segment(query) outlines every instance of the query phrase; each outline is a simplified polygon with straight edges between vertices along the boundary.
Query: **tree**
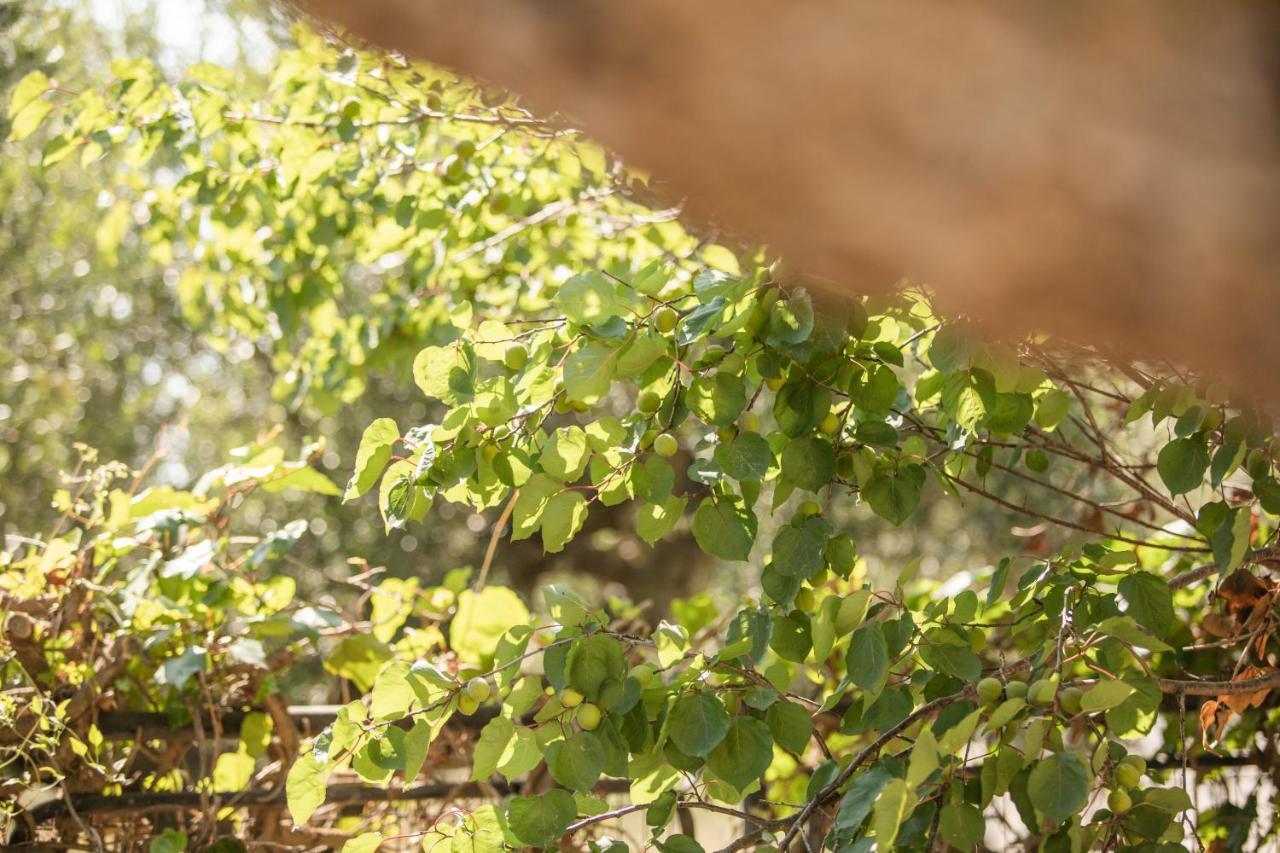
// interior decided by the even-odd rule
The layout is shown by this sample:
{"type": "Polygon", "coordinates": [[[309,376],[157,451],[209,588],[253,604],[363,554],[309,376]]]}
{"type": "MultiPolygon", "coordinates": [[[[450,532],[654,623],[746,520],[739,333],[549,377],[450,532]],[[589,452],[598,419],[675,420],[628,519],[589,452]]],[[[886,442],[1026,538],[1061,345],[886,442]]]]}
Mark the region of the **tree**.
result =
{"type": "MultiPolygon", "coordinates": [[[[353,774],[369,786],[413,785],[450,728],[478,720],[466,806],[420,826],[391,810],[374,813],[348,850],[405,842],[466,847],[595,845],[618,817],[641,811],[659,850],[700,850],[697,832],[665,833],[677,813],[699,811],[742,827],[731,847],[976,848],[984,838],[1064,849],[1256,844],[1274,832],[1226,797],[1194,810],[1187,789],[1243,764],[1267,762],[1271,712],[1274,583],[1260,570],[1273,560],[1277,492],[1270,419],[1212,381],[1160,363],[1120,363],[1058,341],[984,341],[960,319],[936,317],[925,288],[907,286],[893,296],[820,304],[762,253],[707,241],[639,203],[626,170],[568,129],[523,113],[508,101],[393,57],[330,48],[300,30],[300,50],[282,57],[272,88],[244,104],[225,69],[199,67],[176,86],[142,63],[121,63],[111,84],[82,91],[54,115],[46,162],[99,145],[179,170],[173,186],[154,186],[145,168],[123,174],[152,202],[148,221],[132,223],[153,250],[184,258],[182,300],[215,338],[267,337],[286,390],[340,408],[380,365],[422,392],[424,418],[389,409],[364,427],[344,499],[373,494],[387,529],[412,527],[451,507],[496,518],[496,529],[558,554],[600,513],[634,512],[635,532],[652,544],[686,529],[709,558],[747,566],[742,595],[728,605],[685,603],[655,625],[626,600],[592,600],[556,584],[529,601],[480,572],[452,572],[437,586],[399,578],[373,585],[323,665],[358,693],[288,763],[287,804],[299,832],[338,826],[326,803],[353,774]],[[930,491],[976,512],[993,503],[1039,524],[1027,547],[956,578],[918,577],[914,563],[887,579],[869,578],[865,552],[872,524],[907,529],[930,491]]],[[[93,568],[118,531],[77,510],[77,538],[63,549],[93,568]]],[[[65,96],[38,74],[16,87],[12,117],[65,96]]],[[[278,455],[245,467],[313,478],[278,455]]]]}

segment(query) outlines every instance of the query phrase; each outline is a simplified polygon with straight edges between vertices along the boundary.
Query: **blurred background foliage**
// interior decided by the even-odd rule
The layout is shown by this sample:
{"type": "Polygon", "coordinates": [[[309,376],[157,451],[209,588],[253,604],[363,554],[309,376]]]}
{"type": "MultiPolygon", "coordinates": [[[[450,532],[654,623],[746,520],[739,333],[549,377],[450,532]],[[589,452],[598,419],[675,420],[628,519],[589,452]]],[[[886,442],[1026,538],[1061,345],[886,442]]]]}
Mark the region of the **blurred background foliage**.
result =
{"type": "MultiPolygon", "coordinates": [[[[506,96],[394,58],[366,56],[300,28],[260,3],[214,0],[180,17],[159,1],[72,3],[12,0],[0,5],[0,87],[4,93],[33,68],[44,71],[85,115],[85,98],[129,98],[120,80],[145,79],[160,91],[155,121],[124,143],[116,131],[97,130],[90,145],[63,146],[50,123],[0,156],[0,301],[8,329],[0,369],[0,532],[34,532],[49,516],[49,501],[81,442],[181,488],[226,458],[229,450],[278,429],[286,446],[325,441],[317,464],[339,483],[347,477],[361,430],[377,414],[396,412],[402,422],[425,423],[438,417],[408,378],[414,352],[455,328],[446,319],[457,310],[495,317],[546,315],[557,284],[584,264],[627,271],[651,258],[737,270],[763,261],[752,249],[717,246],[715,233],[690,233],[647,187],[560,121],[535,121],[506,96]]],[[[495,519],[442,505],[423,524],[385,534],[369,506],[292,492],[267,504],[251,495],[238,517],[265,534],[301,517],[310,527],[289,564],[304,594],[346,596],[351,557],[403,577],[441,578],[450,568],[481,563],[495,519]]],[[[752,581],[708,560],[684,534],[651,548],[634,537],[631,516],[619,510],[592,515],[590,532],[554,558],[530,543],[502,543],[494,574],[529,592],[541,578],[566,578],[598,595],[624,595],[659,606],[708,588],[729,593],[752,581]]],[[[917,557],[926,576],[985,565],[1013,549],[1042,554],[1054,546],[1034,520],[985,501],[952,502],[930,489],[917,522],[899,531],[872,522],[865,507],[836,508],[833,519],[854,531],[874,576],[891,577],[917,557]]],[[[989,483],[1015,505],[1031,494],[1047,514],[1077,514],[1080,506],[995,470],[989,483]]]]}

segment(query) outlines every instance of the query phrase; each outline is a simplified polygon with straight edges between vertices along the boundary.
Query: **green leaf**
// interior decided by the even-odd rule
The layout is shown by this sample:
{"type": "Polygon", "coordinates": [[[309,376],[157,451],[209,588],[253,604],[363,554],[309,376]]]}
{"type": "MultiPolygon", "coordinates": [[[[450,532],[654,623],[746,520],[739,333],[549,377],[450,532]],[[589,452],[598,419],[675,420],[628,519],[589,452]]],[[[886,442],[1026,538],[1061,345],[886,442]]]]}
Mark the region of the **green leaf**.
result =
{"type": "Polygon", "coordinates": [[[589,791],[600,777],[606,762],[605,750],[597,737],[590,732],[580,731],[571,735],[565,740],[553,743],[547,747],[545,754],[548,772],[560,784],[575,791],[589,791]]]}
{"type": "Polygon", "coordinates": [[[779,391],[774,404],[774,416],[782,432],[788,436],[795,437],[802,436],[812,431],[831,409],[831,393],[826,388],[803,377],[797,377],[787,382],[779,391]]]}
{"type": "Polygon", "coordinates": [[[539,460],[542,469],[551,477],[564,482],[573,482],[580,478],[586,467],[588,455],[587,434],[578,426],[568,426],[555,430],[543,447],[539,460]]]}
{"type": "Polygon", "coordinates": [[[921,657],[930,668],[942,673],[956,677],[969,683],[976,683],[981,676],[982,667],[980,658],[967,647],[940,643],[920,646],[921,657]]]}
{"type": "Polygon", "coordinates": [[[53,87],[52,81],[40,70],[33,70],[26,74],[13,88],[10,98],[7,111],[7,118],[12,119],[26,107],[53,87]]]}
{"type": "Polygon", "coordinates": [[[766,714],[766,721],[773,740],[786,750],[796,754],[801,754],[805,752],[814,729],[814,725],[808,711],[799,705],[788,701],[779,701],[770,706],[766,714]]]}
{"type": "Polygon", "coordinates": [[[44,100],[35,100],[30,103],[13,118],[8,137],[8,142],[18,142],[26,139],[34,133],[54,107],[52,102],[44,100]]]}
{"type": "Polygon", "coordinates": [[[809,578],[824,567],[826,560],[825,554],[828,537],[831,531],[830,525],[820,517],[809,517],[797,524],[786,525],[780,529],[773,543],[773,564],[777,571],[787,577],[809,578]]]}
{"type": "Polygon", "coordinates": [[[482,665],[491,660],[500,640],[512,626],[528,624],[530,617],[528,609],[513,590],[499,586],[487,586],[481,591],[464,590],[459,596],[454,617],[449,627],[449,646],[461,660],[482,665]]]}
{"type": "Polygon", "coordinates": [[[885,784],[874,806],[872,821],[877,849],[887,851],[892,850],[899,831],[907,816],[914,809],[915,797],[905,779],[893,778],[885,784]]]}
{"type": "Polygon", "coordinates": [[[699,376],[690,384],[687,394],[687,400],[690,410],[705,423],[719,427],[732,426],[745,408],[747,400],[744,381],[741,376],[727,371],[717,371],[714,377],[699,376]]]}
{"type": "Polygon", "coordinates": [[[1073,753],[1059,753],[1051,756],[1039,762],[1031,772],[1028,782],[1028,792],[1032,803],[1038,811],[1058,823],[1062,823],[1082,809],[1087,802],[1090,783],[1090,774],[1084,762],[1073,753]]]}
{"type": "Polygon", "coordinates": [[[622,645],[617,639],[601,634],[597,634],[579,640],[572,645],[566,661],[566,677],[569,685],[580,692],[590,701],[599,703],[605,690],[611,685],[621,685],[627,675],[627,666],[622,645]]]}
{"type": "Polygon", "coordinates": [[[1161,450],[1157,458],[1157,471],[1172,495],[1180,495],[1191,491],[1201,485],[1209,465],[1208,451],[1203,441],[1190,438],[1179,438],[1172,441],[1161,450]]]}
{"type": "Polygon", "coordinates": [[[705,757],[723,740],[729,729],[730,721],[723,705],[717,698],[705,693],[686,694],[677,700],[671,712],[668,724],[668,732],[671,739],[680,750],[688,755],[705,757]]]}
{"type": "Polygon", "coordinates": [[[544,550],[549,553],[558,553],[579,531],[585,522],[588,512],[587,501],[580,491],[563,491],[552,497],[547,503],[542,516],[542,537],[544,550]]]}
{"type": "Polygon", "coordinates": [[[530,771],[542,761],[543,756],[533,732],[505,717],[494,717],[483,729],[473,751],[472,781],[486,781],[496,772],[501,772],[508,780],[512,780],[530,771]]]}
{"type": "Polygon", "coordinates": [[[286,792],[287,804],[294,823],[299,826],[305,824],[311,816],[325,801],[329,769],[327,760],[320,760],[313,749],[304,752],[298,757],[289,771],[286,781],[286,792]]]}
{"type": "Polygon", "coordinates": [[[444,347],[428,347],[421,350],[415,358],[412,368],[414,379],[419,388],[425,395],[451,405],[468,402],[474,397],[476,365],[475,355],[471,345],[462,342],[444,347]]]}
{"type": "Polygon", "coordinates": [[[369,692],[382,665],[393,657],[390,649],[371,635],[355,634],[342,639],[324,660],[324,668],[338,677],[351,680],[361,692],[369,692]]]}
{"type": "Polygon", "coordinates": [[[1097,627],[1099,631],[1129,644],[1154,651],[1172,651],[1172,647],[1142,630],[1132,618],[1127,616],[1115,616],[1103,620],[1097,627]]]}
{"type": "Polygon", "coordinates": [[[710,498],[704,499],[696,511],[693,520],[693,531],[696,542],[703,551],[713,556],[732,561],[746,561],[749,557],[757,530],[757,518],[737,496],[723,496],[716,500],[710,498]]]}
{"type": "Polygon", "coordinates": [[[772,763],[773,751],[773,741],[767,725],[758,719],[744,716],[736,716],[731,721],[723,738],[707,757],[707,768],[720,778],[728,782],[740,791],[759,781],[772,763]]]}
{"type": "Polygon", "coordinates": [[[683,514],[687,504],[687,498],[671,496],[662,504],[644,503],[638,513],[637,533],[651,547],[670,532],[683,514]]]}
{"type": "Polygon", "coordinates": [[[790,441],[781,453],[781,470],[784,477],[798,487],[815,492],[829,484],[835,473],[835,454],[833,445],[826,439],[816,436],[790,441]]]}
{"type": "Polygon", "coordinates": [[[909,468],[924,473],[918,466],[905,466],[901,472],[880,471],[875,474],[862,490],[862,496],[874,512],[897,526],[902,524],[914,511],[919,502],[923,476],[918,477],[909,472],[909,468]]]}
{"type": "Polygon", "coordinates": [[[888,769],[880,763],[868,770],[855,776],[840,803],[835,822],[837,832],[844,836],[857,830],[871,813],[874,806],[886,784],[893,778],[888,769]]]}
{"type": "Polygon", "coordinates": [[[567,791],[557,788],[536,796],[512,798],[507,808],[507,824],[518,840],[527,845],[542,847],[550,846],[562,835],[577,815],[577,807],[573,796],[567,791]]]}
{"type": "Polygon", "coordinates": [[[1085,691],[1081,698],[1081,707],[1084,712],[1091,713],[1107,710],[1120,705],[1135,692],[1134,686],[1122,681],[1102,681],[1085,691]]]}
{"type": "Polygon", "coordinates": [[[347,486],[343,497],[344,501],[350,501],[368,492],[378,480],[384,468],[391,458],[393,445],[400,437],[400,430],[392,418],[378,418],[365,429],[357,452],[353,474],[347,486]]]}
{"type": "Polygon", "coordinates": [[[878,624],[861,626],[852,636],[846,658],[847,676],[851,682],[869,694],[876,695],[882,689],[887,679],[889,662],[887,645],[883,632],[878,624]]]}
{"type": "Polygon", "coordinates": [[[374,681],[370,702],[370,714],[373,719],[378,720],[404,717],[417,697],[407,678],[411,665],[408,661],[392,661],[382,668],[374,681]]]}
{"type": "Polygon", "coordinates": [[[1224,578],[1242,563],[1251,543],[1251,514],[1247,506],[1231,510],[1215,528],[1211,538],[1211,544],[1219,578],[1224,578]]]}
{"type": "Polygon", "coordinates": [[[607,394],[616,372],[616,363],[617,351],[597,343],[589,343],[570,355],[564,366],[564,378],[565,392],[568,399],[581,401],[589,404],[594,403],[607,394]]]}
{"type": "Polygon", "coordinates": [[[1118,592],[1124,599],[1127,605],[1125,613],[1143,626],[1149,629],[1157,638],[1164,638],[1173,627],[1175,619],[1172,600],[1172,593],[1168,585],[1162,578],[1147,572],[1136,572],[1121,579],[1118,585],[1118,592]]]}
{"type": "Polygon", "coordinates": [[[600,273],[593,271],[571,277],[560,288],[555,301],[570,320],[579,325],[598,325],[618,315],[621,309],[617,302],[614,285],[600,273]]]}
{"type": "Polygon", "coordinates": [[[718,445],[715,451],[715,460],[729,477],[741,481],[757,481],[763,479],[774,460],[774,455],[767,441],[758,433],[750,431],[743,431],[730,442],[718,445]]]}
{"type": "Polygon", "coordinates": [[[342,853],[372,853],[380,847],[383,837],[380,831],[364,832],[346,841],[342,848],[342,853]]]}

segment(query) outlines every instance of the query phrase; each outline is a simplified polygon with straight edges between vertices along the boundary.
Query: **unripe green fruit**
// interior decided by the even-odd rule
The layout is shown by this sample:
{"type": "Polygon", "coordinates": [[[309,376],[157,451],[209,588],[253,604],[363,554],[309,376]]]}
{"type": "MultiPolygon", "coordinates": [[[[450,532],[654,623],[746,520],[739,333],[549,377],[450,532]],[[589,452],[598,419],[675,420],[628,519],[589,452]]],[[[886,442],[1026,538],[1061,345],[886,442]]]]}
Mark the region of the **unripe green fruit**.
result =
{"type": "Polygon", "coordinates": [[[766,379],[765,385],[772,391],[778,391],[786,381],[781,377],[775,377],[766,379]]]}
{"type": "Polygon", "coordinates": [[[1121,762],[1115,767],[1114,774],[1115,783],[1123,788],[1133,788],[1138,786],[1143,775],[1136,766],[1132,764],[1121,762]]]}
{"type": "Polygon", "coordinates": [[[658,393],[650,390],[642,393],[637,400],[637,407],[640,412],[646,414],[651,414],[655,412],[660,408],[662,400],[658,393]]]}
{"type": "Polygon", "coordinates": [[[664,334],[672,332],[675,328],[678,322],[679,316],[678,312],[669,306],[663,306],[655,313],[654,322],[657,329],[664,334]]]}
{"type": "Polygon", "coordinates": [[[479,703],[464,692],[459,698],[458,708],[461,713],[468,716],[474,714],[478,709],[479,703]]]}
{"type": "Polygon", "coordinates": [[[836,466],[837,474],[840,478],[847,481],[855,478],[856,474],[856,466],[853,454],[849,453],[845,453],[838,457],[836,466]]]}
{"type": "Polygon", "coordinates": [[[650,428],[642,435],[639,444],[642,449],[646,449],[651,447],[659,434],[656,429],[650,428]]]}
{"type": "Polygon", "coordinates": [[[1139,775],[1145,774],[1147,767],[1147,761],[1142,757],[1135,754],[1128,754],[1121,760],[1120,764],[1132,766],[1138,771],[1139,775]]]}
{"type": "Polygon", "coordinates": [[[1082,709],[1081,703],[1083,692],[1080,688],[1073,686],[1068,686],[1061,691],[1058,696],[1059,705],[1065,713],[1073,716],[1081,713],[1082,709]]]}
{"type": "Polygon", "coordinates": [[[456,147],[455,152],[460,159],[468,159],[473,156],[476,150],[476,145],[474,141],[470,140],[462,140],[456,147]]]}
{"type": "Polygon", "coordinates": [[[653,446],[654,451],[660,456],[669,458],[675,455],[678,450],[678,443],[675,437],[669,433],[665,432],[660,434],[654,439],[653,446]]]}
{"type": "Polygon", "coordinates": [[[814,500],[805,500],[797,507],[796,514],[796,519],[802,519],[822,514],[822,508],[821,504],[814,500]]]}
{"type": "Polygon", "coordinates": [[[1028,699],[1032,704],[1040,706],[1048,706],[1052,704],[1056,696],[1056,685],[1048,679],[1040,679],[1032,684],[1028,692],[1028,699]]]}
{"type": "Polygon", "coordinates": [[[508,346],[504,353],[503,361],[505,366],[512,371],[518,371],[524,368],[528,360],[528,349],[523,343],[515,342],[508,346]]]}
{"type": "Polygon", "coordinates": [[[828,582],[831,576],[831,573],[829,569],[825,567],[821,569],[810,578],[810,584],[815,588],[821,587],[828,582]]]}
{"type": "Polygon", "coordinates": [[[1132,800],[1129,794],[1125,790],[1117,789],[1110,792],[1107,800],[1108,808],[1114,813],[1119,815],[1127,813],[1132,808],[1132,800]]]}
{"type": "Polygon", "coordinates": [[[733,426],[725,426],[727,427],[722,427],[717,430],[717,438],[722,443],[731,441],[737,436],[737,428],[733,426]]]}
{"type": "Polygon", "coordinates": [[[566,708],[572,709],[583,703],[585,697],[578,691],[572,688],[568,688],[561,694],[561,704],[566,708]]]}
{"type": "Polygon", "coordinates": [[[637,681],[642,689],[648,687],[652,682],[655,672],[654,667],[650,664],[639,664],[631,670],[631,674],[637,681]]]}
{"type": "Polygon", "coordinates": [[[567,414],[571,409],[571,402],[562,396],[556,399],[554,406],[554,411],[558,414],[567,414]]]}
{"type": "Polygon", "coordinates": [[[589,410],[589,406],[584,401],[578,400],[574,400],[570,402],[570,406],[575,412],[584,413],[589,410]]]}
{"type": "Polygon", "coordinates": [[[1028,694],[1028,686],[1025,681],[1016,680],[1012,680],[1005,683],[1005,693],[1008,698],[1025,698],[1028,694]]]}
{"type": "Polygon", "coordinates": [[[800,590],[796,595],[794,604],[796,609],[805,612],[812,612],[816,603],[814,594],[812,590],[806,588],[800,590]]]}
{"type": "Polygon", "coordinates": [[[979,681],[977,688],[977,692],[980,699],[985,703],[992,704],[998,701],[1003,692],[1003,686],[997,678],[993,677],[985,677],[979,681]]]}
{"type": "Polygon", "coordinates": [[[596,705],[589,703],[584,703],[578,708],[575,719],[579,726],[585,731],[593,731],[599,726],[602,716],[600,709],[596,705]]]}
{"type": "Polygon", "coordinates": [[[710,344],[706,348],[698,362],[707,366],[711,366],[717,364],[726,356],[727,350],[722,346],[718,344],[710,344]]]}
{"type": "Polygon", "coordinates": [[[466,696],[478,703],[484,702],[490,696],[490,687],[487,681],[483,678],[476,677],[468,680],[464,686],[464,691],[466,696]]]}
{"type": "Polygon", "coordinates": [[[739,425],[742,431],[758,432],[760,423],[759,416],[755,413],[751,412],[745,412],[739,420],[739,425]]]}
{"type": "Polygon", "coordinates": [[[826,435],[833,435],[840,429],[840,418],[833,412],[829,412],[819,424],[819,430],[826,435]]]}
{"type": "Polygon", "coordinates": [[[511,197],[507,193],[497,192],[490,197],[489,204],[490,211],[496,214],[502,214],[510,208],[511,197]]]}

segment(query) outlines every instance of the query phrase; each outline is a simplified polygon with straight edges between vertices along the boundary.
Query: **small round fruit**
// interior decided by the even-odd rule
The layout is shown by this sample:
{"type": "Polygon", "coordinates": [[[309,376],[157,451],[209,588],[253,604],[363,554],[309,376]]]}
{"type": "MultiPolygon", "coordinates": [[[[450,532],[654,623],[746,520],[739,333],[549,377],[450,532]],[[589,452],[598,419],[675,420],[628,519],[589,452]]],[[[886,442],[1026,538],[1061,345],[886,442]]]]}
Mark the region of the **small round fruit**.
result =
{"type": "Polygon", "coordinates": [[[581,705],[585,697],[578,691],[572,688],[568,688],[561,694],[561,704],[566,708],[573,708],[581,705]]]}
{"type": "Polygon", "coordinates": [[[837,475],[842,479],[848,481],[853,479],[856,475],[856,465],[854,456],[851,452],[838,456],[836,465],[837,475]]]}
{"type": "Polygon", "coordinates": [[[470,716],[478,710],[479,703],[464,692],[459,698],[458,707],[459,711],[464,715],[470,716]]]}
{"type": "Polygon", "coordinates": [[[727,427],[722,427],[717,430],[717,438],[719,442],[724,443],[732,441],[737,436],[737,428],[733,426],[725,426],[727,427]]]}
{"type": "Polygon", "coordinates": [[[1028,699],[1032,704],[1040,706],[1047,706],[1052,704],[1056,696],[1056,685],[1048,679],[1039,679],[1030,686],[1028,693],[1028,699]]]}
{"type": "Polygon", "coordinates": [[[799,504],[796,511],[796,515],[797,519],[802,519],[822,514],[822,507],[820,503],[815,500],[806,500],[799,504]]]}
{"type": "Polygon", "coordinates": [[[653,448],[658,455],[669,458],[675,455],[678,450],[678,442],[674,436],[667,432],[663,432],[654,439],[653,448]]]}
{"type": "Polygon", "coordinates": [[[679,318],[678,312],[669,306],[663,306],[656,312],[654,320],[656,328],[663,333],[669,333],[675,329],[679,318]]]}
{"type": "Polygon", "coordinates": [[[555,402],[554,407],[554,411],[558,414],[567,414],[571,409],[571,403],[566,397],[558,397],[555,402]]]}
{"type": "Polygon", "coordinates": [[[781,377],[766,378],[765,384],[770,390],[775,392],[781,388],[786,381],[781,377]]]}
{"type": "Polygon", "coordinates": [[[1005,683],[1005,693],[1008,698],[1025,698],[1028,694],[1028,686],[1026,682],[1018,680],[1012,680],[1005,683]]]}
{"type": "Polygon", "coordinates": [[[600,709],[595,705],[591,703],[585,703],[578,707],[576,715],[576,720],[579,726],[585,731],[594,731],[599,725],[602,717],[600,709]]]}
{"type": "Polygon", "coordinates": [[[650,664],[645,663],[637,666],[631,670],[631,674],[637,681],[642,689],[648,687],[652,682],[655,672],[654,667],[650,664]]]}
{"type": "Polygon", "coordinates": [[[1080,688],[1073,686],[1069,686],[1060,691],[1058,698],[1059,704],[1063,711],[1068,714],[1073,716],[1082,712],[1082,701],[1083,692],[1080,688]]]}
{"type": "Polygon", "coordinates": [[[814,574],[810,579],[810,583],[812,587],[817,588],[823,586],[830,580],[831,574],[830,570],[825,567],[814,574]]]}
{"type": "Polygon", "coordinates": [[[1120,764],[1130,765],[1137,769],[1139,775],[1145,774],[1147,767],[1147,762],[1142,756],[1135,754],[1128,754],[1121,760],[1120,764]]]}
{"type": "Polygon", "coordinates": [[[489,696],[491,691],[488,682],[483,678],[476,677],[469,679],[464,686],[465,695],[478,703],[483,703],[489,696]]]}
{"type": "Polygon", "coordinates": [[[811,589],[803,588],[796,594],[794,604],[796,609],[807,613],[813,611],[816,603],[814,594],[811,589]]]}
{"type": "Polygon", "coordinates": [[[1138,786],[1143,775],[1134,764],[1122,762],[1116,765],[1114,772],[1114,777],[1116,784],[1122,788],[1133,788],[1138,786]]]}
{"type": "Polygon", "coordinates": [[[661,396],[655,391],[650,390],[642,393],[637,400],[637,407],[640,412],[646,414],[651,414],[658,411],[662,402],[661,396]]]}
{"type": "Polygon", "coordinates": [[[586,413],[590,408],[586,402],[579,400],[574,400],[569,403],[572,410],[579,413],[586,413]]]}
{"type": "Polygon", "coordinates": [[[1003,692],[1003,686],[997,678],[993,677],[985,677],[978,682],[977,691],[979,697],[984,703],[991,704],[995,703],[999,699],[1003,692]]]}
{"type": "Polygon", "coordinates": [[[833,412],[829,412],[819,424],[819,430],[826,435],[833,435],[839,430],[840,424],[840,418],[833,412]]]}
{"type": "Polygon", "coordinates": [[[641,436],[640,443],[640,447],[643,449],[651,448],[659,433],[656,429],[650,428],[641,436]]]}
{"type": "Polygon", "coordinates": [[[756,432],[759,430],[760,420],[758,415],[753,412],[745,412],[739,420],[739,428],[744,431],[756,432]]]}
{"type": "Polygon", "coordinates": [[[504,353],[503,360],[506,367],[513,371],[518,371],[524,368],[528,361],[528,348],[523,344],[518,342],[514,342],[507,347],[504,353]]]}
{"type": "Polygon", "coordinates": [[[1123,789],[1114,789],[1108,796],[1107,803],[1110,810],[1116,814],[1125,814],[1132,808],[1132,800],[1129,794],[1123,789]]]}

